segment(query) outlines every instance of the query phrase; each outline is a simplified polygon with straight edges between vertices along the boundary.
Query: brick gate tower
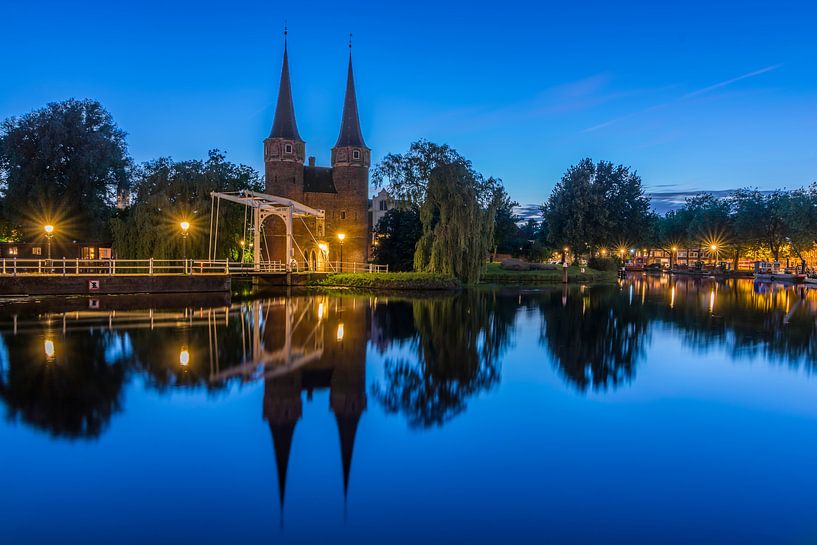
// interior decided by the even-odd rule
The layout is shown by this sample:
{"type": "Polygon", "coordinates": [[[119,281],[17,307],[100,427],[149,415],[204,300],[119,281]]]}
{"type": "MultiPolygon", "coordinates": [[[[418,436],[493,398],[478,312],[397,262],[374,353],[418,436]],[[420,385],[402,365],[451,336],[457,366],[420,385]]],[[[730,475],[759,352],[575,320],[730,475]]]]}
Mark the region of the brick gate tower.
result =
{"type": "MultiPolygon", "coordinates": [[[[315,232],[314,225],[295,222],[293,252],[289,259],[316,269],[323,269],[325,259],[335,263],[340,257],[339,233],[345,235],[343,246],[343,262],[367,263],[369,254],[368,185],[371,150],[365,145],[360,127],[352,65],[351,40],[348,64],[346,89],[339,137],[331,153],[331,167],[316,167],[314,157],[309,157],[309,163],[305,166],[305,143],[298,132],[292,96],[285,31],[283,63],[278,98],[271,132],[264,145],[266,192],[296,200],[326,213],[325,234],[322,238],[315,232]],[[328,252],[321,250],[323,244],[328,252]]],[[[276,218],[270,218],[265,230],[268,253],[263,254],[263,260],[287,261],[284,223],[276,218]]]]}

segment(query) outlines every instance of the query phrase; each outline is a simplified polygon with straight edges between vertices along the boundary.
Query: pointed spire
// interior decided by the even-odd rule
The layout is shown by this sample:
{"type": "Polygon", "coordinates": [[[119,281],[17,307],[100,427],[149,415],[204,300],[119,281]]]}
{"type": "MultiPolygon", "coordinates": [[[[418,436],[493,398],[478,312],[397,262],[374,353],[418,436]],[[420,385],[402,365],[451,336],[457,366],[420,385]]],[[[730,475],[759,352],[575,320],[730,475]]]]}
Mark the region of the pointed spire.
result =
{"type": "Polygon", "coordinates": [[[276,461],[278,480],[280,507],[282,513],[284,505],[288,464],[295,425],[295,422],[290,422],[276,424],[270,423],[270,427],[273,440],[276,461]]]}
{"type": "Polygon", "coordinates": [[[354,444],[357,428],[360,418],[360,413],[344,414],[340,414],[336,412],[335,414],[339,434],[342,463],[343,477],[343,485],[344,499],[347,497],[354,444]]]}
{"type": "Polygon", "coordinates": [[[288,61],[287,42],[288,29],[285,24],[284,35],[284,48],[283,63],[279,88],[279,92],[273,124],[269,138],[284,138],[303,142],[300,136],[297,127],[293,105],[288,61]]]}
{"type": "Polygon", "coordinates": [[[349,56],[347,82],[340,133],[335,147],[366,147],[362,135],[360,127],[354,82],[351,47],[352,49],[352,36],[350,33],[349,38],[349,56]]]}

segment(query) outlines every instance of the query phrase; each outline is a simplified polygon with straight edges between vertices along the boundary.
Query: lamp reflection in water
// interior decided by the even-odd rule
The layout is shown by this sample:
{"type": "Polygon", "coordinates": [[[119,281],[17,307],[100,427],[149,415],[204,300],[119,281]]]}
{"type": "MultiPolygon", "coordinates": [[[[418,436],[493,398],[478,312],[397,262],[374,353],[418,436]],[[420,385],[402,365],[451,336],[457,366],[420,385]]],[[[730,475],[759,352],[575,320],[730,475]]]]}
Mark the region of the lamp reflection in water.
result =
{"type": "Polygon", "coordinates": [[[319,321],[323,319],[324,315],[324,305],[323,303],[319,303],[318,308],[318,319],[319,321]]]}
{"type": "Polygon", "coordinates": [[[179,357],[179,364],[184,367],[186,367],[189,365],[190,357],[189,352],[185,346],[180,352],[179,357]]]}
{"type": "Polygon", "coordinates": [[[336,337],[338,342],[342,341],[344,336],[344,325],[343,323],[339,323],[337,330],[337,337],[336,337]]]}
{"type": "Polygon", "coordinates": [[[49,361],[53,361],[55,358],[55,346],[53,340],[49,339],[44,339],[44,351],[48,362],[49,361]]]}

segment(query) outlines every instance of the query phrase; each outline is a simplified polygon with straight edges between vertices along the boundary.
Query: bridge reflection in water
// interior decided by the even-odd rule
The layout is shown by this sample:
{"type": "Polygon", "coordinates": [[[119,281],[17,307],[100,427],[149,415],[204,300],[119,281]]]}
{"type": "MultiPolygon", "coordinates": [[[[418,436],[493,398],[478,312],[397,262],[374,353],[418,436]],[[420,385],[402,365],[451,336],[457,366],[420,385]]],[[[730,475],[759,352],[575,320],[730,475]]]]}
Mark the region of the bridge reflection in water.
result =
{"type": "Polygon", "coordinates": [[[329,406],[335,417],[339,438],[344,498],[348,491],[356,429],[367,404],[365,364],[367,342],[370,336],[370,300],[366,298],[331,298],[322,294],[294,297],[279,297],[208,308],[129,310],[76,310],[68,312],[16,313],[0,320],[0,332],[9,351],[8,358],[1,358],[0,395],[16,391],[13,377],[35,371],[34,383],[69,386],[67,393],[37,386],[36,391],[49,391],[47,399],[39,398],[37,392],[21,392],[19,413],[23,420],[48,430],[55,436],[98,437],[113,413],[117,412],[125,368],[141,367],[148,375],[148,384],[160,390],[181,387],[221,390],[232,384],[264,380],[263,417],[270,429],[277,467],[280,505],[283,510],[290,453],[295,428],[302,415],[302,392],[310,398],[315,390],[329,389],[329,406]],[[89,384],[112,395],[106,402],[100,394],[89,395],[98,406],[78,407],[76,402],[83,399],[89,384]],[[118,377],[109,384],[98,384],[112,373],[118,377]],[[72,423],[61,423],[61,414],[76,418],[72,423]],[[85,369],[68,382],[63,375],[85,369]]]}
{"type": "Polygon", "coordinates": [[[552,370],[572,392],[582,395],[627,388],[645,365],[660,365],[661,353],[649,349],[656,339],[676,339],[694,355],[717,349],[737,362],[755,358],[796,371],[817,372],[817,290],[739,281],[719,281],[639,275],[610,286],[509,290],[474,290],[436,296],[384,298],[314,294],[272,297],[233,303],[223,296],[190,297],[67,299],[0,303],[0,396],[9,418],[61,438],[97,439],[110,424],[112,416],[122,411],[128,382],[142,381],[148,391],[171,392],[181,389],[219,393],[243,384],[263,382],[262,419],[269,427],[277,467],[280,504],[283,508],[293,438],[303,414],[303,397],[325,389],[338,432],[342,474],[338,486],[348,493],[357,428],[369,401],[386,412],[401,415],[411,428],[442,427],[465,412],[472,401],[501,383],[504,353],[529,340],[526,357],[552,370]],[[367,346],[378,353],[378,377],[367,388],[366,363],[367,346]],[[534,338],[516,340],[518,331],[534,338]]]}

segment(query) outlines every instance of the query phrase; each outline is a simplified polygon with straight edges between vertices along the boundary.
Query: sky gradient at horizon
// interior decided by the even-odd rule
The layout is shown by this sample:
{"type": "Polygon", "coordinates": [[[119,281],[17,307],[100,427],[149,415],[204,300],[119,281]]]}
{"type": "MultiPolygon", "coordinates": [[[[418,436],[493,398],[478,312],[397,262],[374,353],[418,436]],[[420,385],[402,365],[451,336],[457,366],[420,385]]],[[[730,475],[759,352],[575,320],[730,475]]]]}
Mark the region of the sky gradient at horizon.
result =
{"type": "Polygon", "coordinates": [[[285,9],[273,3],[145,2],[123,6],[89,0],[63,5],[48,1],[34,5],[14,1],[3,6],[8,51],[0,72],[0,118],[19,115],[52,101],[73,97],[99,99],[127,134],[130,152],[138,163],[166,155],[178,160],[206,157],[208,149],[221,148],[230,160],[263,169],[262,140],[270,131],[281,68],[283,22],[288,21],[290,64],[297,121],[309,155],[325,166],[338,133],[345,81],[348,32],[353,32],[355,73],[362,129],[375,161],[421,137],[452,146],[474,162],[480,172],[502,178],[514,198],[523,203],[541,203],[567,167],[588,156],[635,167],[651,192],[681,192],[755,186],[765,189],[800,186],[817,181],[817,72],[814,68],[817,43],[812,23],[817,7],[806,2],[688,2],[682,5],[643,2],[566,4],[461,2],[365,3],[342,4],[320,1],[285,9]]]}

